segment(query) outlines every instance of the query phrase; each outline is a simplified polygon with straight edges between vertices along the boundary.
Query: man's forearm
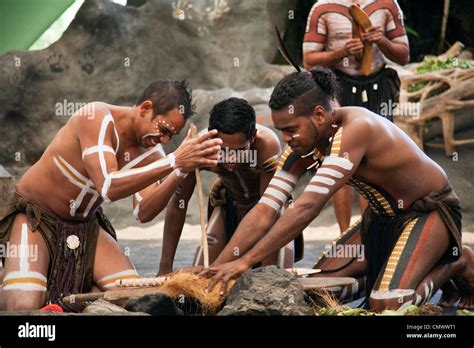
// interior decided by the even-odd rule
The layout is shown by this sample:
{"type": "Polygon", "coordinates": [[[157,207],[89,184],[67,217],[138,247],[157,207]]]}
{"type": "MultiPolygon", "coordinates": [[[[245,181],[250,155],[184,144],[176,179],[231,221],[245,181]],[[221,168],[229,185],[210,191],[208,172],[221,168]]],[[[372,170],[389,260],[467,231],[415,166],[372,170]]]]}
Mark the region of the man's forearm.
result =
{"type": "Polygon", "coordinates": [[[261,203],[259,203],[246,215],[239,225],[236,231],[224,249],[213,263],[212,265],[215,266],[234,260],[240,257],[253,247],[267,232],[271,227],[275,219],[276,214],[273,209],[261,203]]]}
{"type": "Polygon", "coordinates": [[[380,41],[377,45],[382,52],[387,58],[396,63],[402,65],[406,65],[409,61],[409,49],[405,44],[401,43],[396,43],[391,41],[385,37],[380,40],[380,41]]]}
{"type": "Polygon", "coordinates": [[[174,155],[171,154],[164,158],[142,167],[125,170],[120,170],[110,173],[105,177],[101,187],[101,195],[105,201],[115,201],[129,196],[149,186],[172,171],[175,163],[174,155]]]}
{"type": "Polygon", "coordinates": [[[173,263],[177,247],[181,236],[182,230],[185,221],[187,202],[185,207],[179,207],[179,201],[172,200],[168,206],[167,209],[164,228],[162,250],[160,264],[160,270],[167,270],[172,271],[173,263]]]}
{"type": "Polygon", "coordinates": [[[314,66],[318,65],[328,67],[333,67],[336,65],[344,58],[348,55],[345,46],[338,49],[330,51],[319,51],[304,53],[303,58],[305,68],[308,69],[314,66]]]}
{"type": "Polygon", "coordinates": [[[174,171],[159,185],[150,192],[148,194],[144,195],[142,200],[139,204],[140,206],[139,210],[138,217],[141,222],[146,222],[150,221],[160,213],[166,206],[168,202],[171,198],[179,185],[183,181],[183,177],[178,176],[174,171]]]}
{"type": "Polygon", "coordinates": [[[315,208],[308,204],[300,205],[297,204],[292,208],[287,209],[283,215],[278,220],[269,232],[255,244],[253,248],[246,253],[243,257],[252,265],[262,261],[267,257],[280,249],[298,236],[320,212],[320,208],[315,208]]]}

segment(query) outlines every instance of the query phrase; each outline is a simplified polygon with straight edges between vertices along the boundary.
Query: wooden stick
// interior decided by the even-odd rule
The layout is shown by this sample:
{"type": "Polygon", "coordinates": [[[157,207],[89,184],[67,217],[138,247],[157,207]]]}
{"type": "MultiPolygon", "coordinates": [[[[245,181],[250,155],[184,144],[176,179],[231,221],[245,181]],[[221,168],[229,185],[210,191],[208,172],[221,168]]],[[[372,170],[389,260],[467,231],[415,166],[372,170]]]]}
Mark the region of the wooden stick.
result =
{"type": "Polygon", "coordinates": [[[122,279],[116,280],[115,285],[118,287],[141,287],[158,286],[163,284],[169,278],[167,277],[159,277],[155,278],[149,278],[127,279],[122,279]]]}
{"type": "MultiPolygon", "coordinates": [[[[203,262],[205,268],[209,268],[209,253],[207,239],[206,216],[204,206],[204,199],[202,186],[202,182],[199,168],[195,168],[196,185],[198,193],[199,207],[200,216],[201,232],[201,246],[203,250],[203,262]]],[[[194,137],[197,131],[195,124],[191,124],[191,136],[194,137]]]]}
{"type": "MultiPolygon", "coordinates": [[[[361,8],[356,5],[352,5],[349,7],[349,11],[352,18],[365,33],[372,25],[372,24],[368,16],[361,8]]],[[[362,62],[362,67],[361,69],[364,76],[370,75],[371,71],[372,57],[372,51],[373,45],[370,43],[364,43],[364,46],[362,62]]]]}
{"type": "Polygon", "coordinates": [[[106,292],[89,293],[81,294],[75,294],[64,297],[63,301],[68,304],[91,302],[101,298],[108,301],[112,301],[126,299],[134,297],[141,297],[147,295],[159,293],[161,292],[159,287],[147,287],[149,288],[126,289],[106,291],[106,292]]]}
{"type": "Polygon", "coordinates": [[[450,0],[444,0],[443,13],[441,27],[440,40],[439,44],[438,53],[440,54],[442,53],[445,41],[447,25],[449,14],[450,0]]]}

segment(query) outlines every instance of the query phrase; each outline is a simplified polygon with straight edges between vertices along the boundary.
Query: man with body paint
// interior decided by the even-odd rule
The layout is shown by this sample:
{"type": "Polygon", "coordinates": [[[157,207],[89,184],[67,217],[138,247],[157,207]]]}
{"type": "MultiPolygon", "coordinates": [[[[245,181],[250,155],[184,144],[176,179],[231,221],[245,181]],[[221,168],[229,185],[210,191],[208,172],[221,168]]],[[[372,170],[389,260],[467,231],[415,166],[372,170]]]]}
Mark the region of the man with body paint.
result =
{"type": "Polygon", "coordinates": [[[0,310],[31,310],[41,308],[47,301],[64,305],[60,299],[67,294],[91,291],[93,287],[104,291],[114,288],[116,279],[137,278],[138,274],[117,243],[114,230],[100,208],[103,201],[110,202],[127,197],[153,184],[168,175],[160,187],[160,198],[167,201],[188,172],[202,166],[211,167],[217,165],[221,139],[212,139],[218,131],[207,132],[198,137],[191,139],[189,135],[173,153],[165,155],[160,147],[182,130],[188,117],[193,114],[191,95],[184,81],[156,81],[147,86],[134,107],[116,106],[100,102],[95,102],[78,111],[56,135],[40,159],[20,178],[7,213],[0,219],[0,244],[19,244],[27,249],[29,245],[38,245],[38,258],[35,262],[28,255],[20,257],[4,257],[3,285],[0,289],[0,310]]]}
{"type": "MultiPolygon", "coordinates": [[[[279,139],[273,131],[266,127],[256,124],[256,116],[253,108],[245,99],[229,98],[216,104],[210,112],[209,127],[199,133],[203,134],[211,130],[217,130],[217,137],[223,141],[219,164],[215,167],[202,168],[218,175],[210,190],[208,210],[209,221],[207,227],[210,262],[213,262],[231,238],[241,220],[259,200],[275,172],[281,150],[279,139]]],[[[163,275],[172,272],[175,254],[185,220],[189,200],[193,193],[196,181],[193,171],[184,180],[179,186],[169,202],[162,200],[158,185],[146,189],[140,192],[140,202],[136,201],[140,206],[137,218],[143,222],[150,221],[166,207],[166,213],[161,262],[158,275],[163,275]]],[[[263,265],[278,264],[284,267],[292,267],[294,259],[293,241],[288,245],[265,259],[263,265]]],[[[193,265],[203,265],[202,248],[198,248],[193,265]]],[[[302,238],[298,239],[297,250],[302,250],[302,238]]]]}
{"type": "Polygon", "coordinates": [[[364,244],[366,258],[344,257],[332,257],[323,253],[314,268],[322,269],[320,276],[354,277],[358,280],[339,294],[342,300],[358,297],[366,290],[369,307],[373,310],[395,309],[412,304],[421,305],[444,284],[453,279],[457,291],[444,298],[443,305],[452,305],[460,298],[459,308],[474,309],[474,252],[461,244],[461,214],[459,200],[453,190],[443,169],[422,152],[410,138],[392,123],[364,108],[356,107],[331,108],[331,100],[336,96],[337,84],[334,73],[325,68],[313,68],[312,70],[292,73],[281,80],[274,89],[269,104],[274,125],[282,132],[284,141],[289,145],[282,155],[278,169],[260,201],[246,216],[239,226],[232,239],[209,269],[201,274],[214,275],[208,289],[212,289],[219,280],[223,280],[222,291],[230,278],[237,277],[293,239],[318,215],[330,197],[345,183],[352,185],[367,199],[369,205],[360,221],[347,230],[332,244],[364,244]],[[279,212],[284,201],[279,195],[289,196],[299,178],[309,169],[315,173],[303,194],[273,225],[274,216],[279,212]],[[240,258],[233,254],[234,247],[240,249],[240,258]]]}
{"type": "MultiPolygon", "coordinates": [[[[384,105],[398,104],[399,97],[400,81],[396,71],[386,66],[387,58],[398,64],[403,65],[407,64],[409,59],[409,45],[403,21],[403,14],[396,0],[318,0],[311,9],[308,18],[302,47],[304,67],[309,68],[316,66],[324,66],[332,69],[338,78],[341,89],[337,99],[341,106],[359,106],[364,107],[392,121],[393,117],[392,113],[382,115],[384,105]],[[351,17],[349,10],[351,5],[357,5],[365,12],[373,26],[365,32],[360,33],[351,17]],[[362,59],[364,48],[370,46],[371,58],[370,73],[364,77],[362,59]]],[[[345,231],[349,227],[352,209],[352,188],[348,185],[344,185],[332,198],[334,210],[341,232],[345,231]]],[[[367,202],[359,195],[360,210],[367,208],[367,202]]]]}

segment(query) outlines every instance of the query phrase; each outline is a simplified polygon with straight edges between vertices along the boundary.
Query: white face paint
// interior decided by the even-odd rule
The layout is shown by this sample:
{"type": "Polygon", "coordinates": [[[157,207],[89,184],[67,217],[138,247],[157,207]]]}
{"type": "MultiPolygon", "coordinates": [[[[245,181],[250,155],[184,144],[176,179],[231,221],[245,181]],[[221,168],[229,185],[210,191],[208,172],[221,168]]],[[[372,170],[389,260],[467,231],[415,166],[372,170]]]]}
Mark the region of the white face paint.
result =
{"type": "Polygon", "coordinates": [[[151,138],[150,141],[153,146],[159,145],[157,144],[159,143],[152,138],[157,137],[157,138],[161,137],[163,135],[161,132],[158,132],[154,133],[148,133],[142,137],[142,145],[144,145],[146,144],[146,140],[147,138],[151,138]]]}

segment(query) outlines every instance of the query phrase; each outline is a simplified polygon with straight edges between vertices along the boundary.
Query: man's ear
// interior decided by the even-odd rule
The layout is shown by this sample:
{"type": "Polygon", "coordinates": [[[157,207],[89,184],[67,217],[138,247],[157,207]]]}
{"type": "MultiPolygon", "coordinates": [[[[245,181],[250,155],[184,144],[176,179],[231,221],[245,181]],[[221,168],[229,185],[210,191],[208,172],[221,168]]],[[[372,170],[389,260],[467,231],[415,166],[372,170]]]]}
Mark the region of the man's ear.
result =
{"type": "Polygon", "coordinates": [[[313,110],[311,117],[313,122],[314,122],[319,125],[324,124],[326,119],[326,114],[325,109],[323,106],[319,105],[317,105],[313,110]]]}
{"type": "Polygon", "coordinates": [[[149,100],[145,100],[140,106],[140,115],[141,117],[145,117],[148,112],[153,110],[153,102],[149,100]]]}

